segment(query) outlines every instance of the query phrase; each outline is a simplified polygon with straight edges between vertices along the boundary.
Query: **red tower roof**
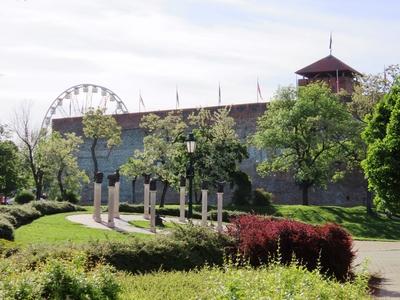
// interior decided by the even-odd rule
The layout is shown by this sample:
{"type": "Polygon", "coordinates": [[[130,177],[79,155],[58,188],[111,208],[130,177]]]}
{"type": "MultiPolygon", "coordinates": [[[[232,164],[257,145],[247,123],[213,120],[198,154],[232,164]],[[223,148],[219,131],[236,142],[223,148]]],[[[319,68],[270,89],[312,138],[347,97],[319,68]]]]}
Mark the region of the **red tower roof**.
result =
{"type": "Polygon", "coordinates": [[[295,72],[296,74],[308,77],[312,76],[319,73],[333,73],[337,71],[344,72],[349,72],[355,74],[360,74],[360,73],[343,62],[334,56],[329,54],[328,56],[317,61],[295,72]]]}

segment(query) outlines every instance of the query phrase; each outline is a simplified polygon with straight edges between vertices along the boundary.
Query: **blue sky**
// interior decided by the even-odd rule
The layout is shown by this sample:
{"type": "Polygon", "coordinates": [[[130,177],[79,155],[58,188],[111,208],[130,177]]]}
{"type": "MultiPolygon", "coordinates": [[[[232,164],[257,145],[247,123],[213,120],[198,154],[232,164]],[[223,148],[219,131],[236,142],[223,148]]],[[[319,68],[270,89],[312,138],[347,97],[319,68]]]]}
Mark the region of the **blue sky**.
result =
{"type": "Polygon", "coordinates": [[[361,72],[370,73],[382,72],[383,66],[400,62],[400,23],[398,15],[400,5],[399,1],[271,1],[241,0],[150,0],[144,1],[122,0],[2,0],[0,12],[0,122],[9,122],[15,109],[24,102],[30,101],[35,122],[40,123],[46,109],[57,95],[70,86],[87,82],[96,83],[108,87],[120,96],[132,112],[137,111],[139,89],[142,93],[148,111],[175,107],[175,86],[178,85],[182,107],[215,105],[218,100],[218,82],[221,82],[223,105],[256,101],[256,80],[258,76],[265,99],[271,97],[279,85],[295,84],[295,71],[329,54],[329,33],[333,31],[333,54],[361,72]]]}

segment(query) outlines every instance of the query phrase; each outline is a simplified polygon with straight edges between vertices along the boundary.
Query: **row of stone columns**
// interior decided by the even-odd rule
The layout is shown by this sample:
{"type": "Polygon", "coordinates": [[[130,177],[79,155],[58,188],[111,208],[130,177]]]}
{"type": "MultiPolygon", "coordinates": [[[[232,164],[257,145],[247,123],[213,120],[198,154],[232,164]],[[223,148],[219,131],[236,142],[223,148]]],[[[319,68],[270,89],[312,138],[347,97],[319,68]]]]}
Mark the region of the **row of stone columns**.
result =
{"type": "MultiPolygon", "coordinates": [[[[111,228],[115,228],[114,218],[120,218],[119,209],[119,205],[120,177],[118,169],[115,174],[112,174],[107,177],[108,181],[108,211],[107,226],[111,228]]],[[[97,222],[102,222],[101,217],[101,188],[103,180],[104,174],[99,172],[99,173],[95,174],[94,193],[94,208],[93,219],[97,222]]]]}
{"type": "MultiPolygon", "coordinates": [[[[207,207],[208,199],[208,182],[203,182],[201,186],[201,226],[207,226],[208,212],[208,205],[207,207]]],[[[186,202],[186,178],[182,176],[180,180],[179,199],[179,222],[186,222],[185,214],[186,202]]],[[[222,183],[218,184],[217,199],[217,230],[221,232],[222,230],[222,213],[223,203],[224,187],[222,183]]],[[[144,217],[148,216],[146,213],[148,210],[149,197],[148,190],[151,194],[151,186],[149,189],[150,175],[146,178],[145,176],[144,191],[144,217]]]]}

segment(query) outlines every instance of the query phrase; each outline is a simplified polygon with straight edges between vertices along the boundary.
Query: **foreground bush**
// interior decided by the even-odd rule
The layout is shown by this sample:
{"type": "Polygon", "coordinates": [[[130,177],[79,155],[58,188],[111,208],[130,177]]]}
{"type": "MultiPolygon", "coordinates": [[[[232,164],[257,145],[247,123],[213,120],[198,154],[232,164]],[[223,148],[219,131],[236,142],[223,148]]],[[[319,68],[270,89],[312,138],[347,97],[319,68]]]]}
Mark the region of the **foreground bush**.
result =
{"type": "Polygon", "coordinates": [[[43,263],[37,265],[35,269],[26,268],[9,260],[3,260],[0,264],[2,275],[0,279],[0,299],[57,299],[116,299],[120,289],[118,284],[115,279],[114,269],[106,265],[99,264],[89,270],[85,268],[86,264],[86,258],[81,255],[77,255],[71,260],[50,259],[43,263]]]}
{"type": "Polygon", "coordinates": [[[29,203],[29,202],[34,200],[35,198],[35,196],[31,191],[27,190],[23,190],[19,192],[18,192],[15,197],[14,200],[17,204],[24,204],[29,203]]]}
{"type": "Polygon", "coordinates": [[[252,215],[237,217],[228,227],[227,231],[228,235],[235,239],[235,246],[232,250],[232,254],[239,253],[254,266],[269,262],[278,258],[282,264],[288,264],[295,258],[310,270],[314,270],[320,265],[323,272],[342,280],[347,278],[351,269],[351,264],[355,256],[354,252],[352,249],[353,244],[351,236],[339,226],[334,224],[328,224],[321,226],[315,226],[296,221],[283,219],[279,220],[252,215]]]}
{"type": "Polygon", "coordinates": [[[170,236],[162,236],[155,239],[147,240],[136,240],[133,242],[110,242],[94,243],[86,250],[89,258],[95,262],[103,260],[118,269],[134,273],[156,271],[161,269],[166,271],[175,270],[188,270],[207,265],[222,265],[225,249],[230,242],[226,236],[217,234],[211,230],[195,226],[188,226],[186,227],[178,227],[170,236]]]}
{"type": "Polygon", "coordinates": [[[166,235],[160,235],[153,239],[146,240],[133,238],[127,241],[120,242],[114,241],[94,241],[88,244],[61,246],[38,245],[27,248],[21,249],[10,258],[26,266],[26,268],[32,268],[50,258],[55,259],[72,259],[77,252],[83,252],[88,257],[89,265],[96,264],[100,262],[104,262],[114,267],[118,270],[128,271],[134,273],[156,271],[160,269],[168,271],[173,270],[188,270],[197,268],[206,265],[222,265],[226,247],[232,247],[231,240],[225,235],[221,235],[211,230],[197,226],[177,227],[172,234],[166,235]]]}
{"type": "Polygon", "coordinates": [[[254,269],[249,267],[239,268],[226,264],[223,269],[219,268],[205,268],[198,271],[184,272],[160,272],[142,275],[130,276],[126,275],[121,281],[122,289],[121,299],[157,300],[162,299],[226,299],[271,299],[275,300],[286,299],[340,299],[353,300],[370,299],[367,290],[367,276],[363,274],[358,275],[353,282],[340,283],[326,278],[317,271],[309,272],[304,267],[294,264],[287,266],[274,264],[254,269]]]}
{"type": "Polygon", "coordinates": [[[61,202],[41,200],[39,201],[33,201],[29,203],[22,205],[14,205],[0,206],[0,238],[9,240],[13,240],[14,236],[14,229],[29,223],[38,218],[45,215],[82,210],[81,208],[70,203],[66,202],[61,202]]]}

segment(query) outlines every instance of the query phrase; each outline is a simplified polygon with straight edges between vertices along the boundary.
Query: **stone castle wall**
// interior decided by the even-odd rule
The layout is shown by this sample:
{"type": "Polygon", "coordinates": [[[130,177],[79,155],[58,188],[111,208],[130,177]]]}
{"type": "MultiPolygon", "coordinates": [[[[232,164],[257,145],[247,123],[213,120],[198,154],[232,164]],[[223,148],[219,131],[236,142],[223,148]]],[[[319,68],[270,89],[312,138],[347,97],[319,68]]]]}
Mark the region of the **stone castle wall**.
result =
{"type": "MultiPolygon", "coordinates": [[[[122,144],[112,149],[110,154],[104,142],[100,141],[97,147],[97,153],[100,171],[104,172],[105,176],[112,173],[128,160],[136,149],[143,149],[143,142],[144,132],[139,127],[140,119],[147,113],[134,113],[115,115],[116,120],[122,128],[122,144]]],[[[262,179],[256,172],[256,165],[265,158],[263,152],[249,146],[249,159],[242,162],[240,169],[250,175],[254,188],[262,187],[274,194],[274,202],[289,204],[301,204],[301,192],[288,174],[276,174],[262,179]]],[[[365,203],[365,182],[360,174],[355,173],[347,176],[341,182],[329,184],[326,190],[316,189],[310,189],[310,204],[337,205],[351,206],[365,203]]],[[[255,132],[257,118],[265,112],[267,103],[251,103],[247,104],[232,105],[230,115],[236,120],[236,131],[240,138],[244,141],[255,132]]],[[[74,132],[78,135],[83,136],[82,129],[82,118],[53,119],[53,129],[62,132],[74,132]]],[[[81,147],[78,156],[79,165],[91,176],[93,168],[90,151],[90,140],[84,139],[84,143],[81,147]]],[[[121,176],[121,201],[132,202],[132,185],[131,180],[121,176]]],[[[137,178],[135,198],[138,204],[143,201],[143,178],[137,178]]],[[[84,188],[82,198],[83,202],[91,202],[93,190],[92,183],[84,188]]],[[[166,198],[168,202],[178,202],[179,197],[176,192],[169,190],[166,198]]],[[[182,109],[182,114],[185,119],[197,109],[182,109]]],[[[102,188],[102,199],[106,203],[107,187],[105,181],[102,188]]],[[[150,112],[164,117],[169,111],[150,112]]],[[[231,193],[228,186],[225,199],[229,200],[231,193]]],[[[215,195],[210,195],[211,204],[216,201],[215,195]]],[[[211,107],[207,109],[215,110],[220,107],[211,107]]],[[[161,184],[159,190],[158,197],[161,193],[161,184]]]]}

